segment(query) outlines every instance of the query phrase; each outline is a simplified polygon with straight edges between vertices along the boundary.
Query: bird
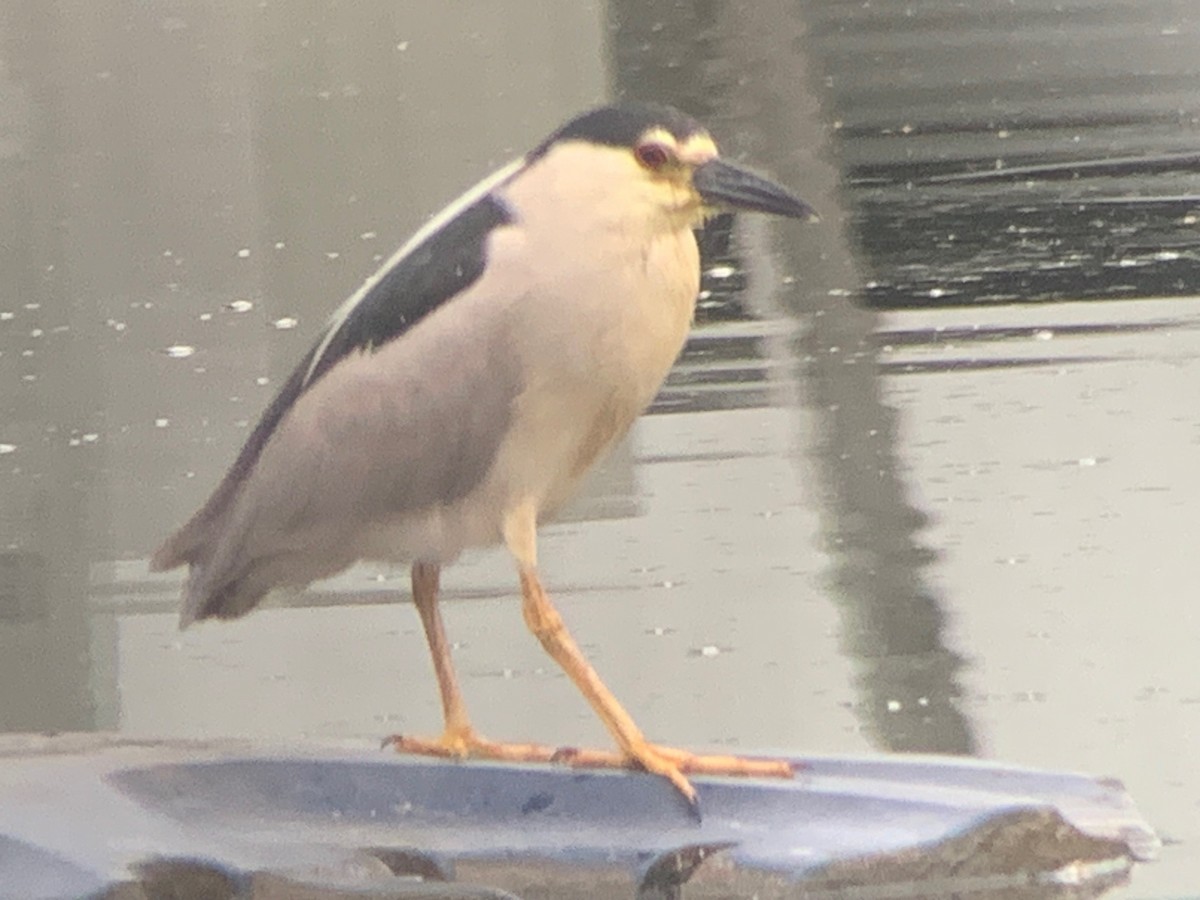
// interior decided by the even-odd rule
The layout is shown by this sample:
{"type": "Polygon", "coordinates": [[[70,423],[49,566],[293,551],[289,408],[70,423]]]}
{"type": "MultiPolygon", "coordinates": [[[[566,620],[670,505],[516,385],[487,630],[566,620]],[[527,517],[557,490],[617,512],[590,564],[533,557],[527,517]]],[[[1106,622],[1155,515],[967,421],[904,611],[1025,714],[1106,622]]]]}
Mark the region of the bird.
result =
{"type": "Polygon", "coordinates": [[[268,406],[209,500],[152,554],[152,571],[187,566],[179,624],[244,616],[275,588],[300,588],[366,560],[411,566],[411,595],[428,642],[442,705],[445,729],[433,739],[399,735],[386,739],[397,751],[446,757],[630,768],[664,776],[697,811],[698,794],[688,774],[789,777],[788,761],[704,755],[651,743],[583,655],[540,582],[536,531],[570,497],[584,475],[627,431],[654,398],[680,352],[692,325],[701,272],[695,231],[717,212],[754,211],[807,221],[818,218],[811,206],[780,185],[720,156],[713,138],[695,118],[668,105],[626,102],[592,108],[565,123],[524,155],[487,177],[428,221],[340,306],[268,406]],[[504,545],[516,564],[525,624],[586,699],[614,739],[617,750],[588,750],[491,741],[476,731],[467,713],[438,604],[441,570],[468,548],[504,545]]]}

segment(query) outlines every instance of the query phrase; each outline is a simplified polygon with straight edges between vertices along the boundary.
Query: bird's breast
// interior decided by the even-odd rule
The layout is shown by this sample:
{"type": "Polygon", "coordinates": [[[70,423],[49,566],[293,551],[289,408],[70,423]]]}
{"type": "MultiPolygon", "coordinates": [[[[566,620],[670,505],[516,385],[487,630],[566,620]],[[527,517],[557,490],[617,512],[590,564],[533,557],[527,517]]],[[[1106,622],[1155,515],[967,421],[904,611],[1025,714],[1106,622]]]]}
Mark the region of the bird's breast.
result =
{"type": "Polygon", "coordinates": [[[514,308],[513,349],[519,355],[524,387],[516,401],[511,431],[498,458],[497,472],[507,481],[502,490],[507,498],[533,498],[541,509],[553,508],[565,500],[578,480],[626,431],[652,401],[683,346],[691,322],[699,283],[698,253],[692,232],[685,230],[652,234],[614,234],[594,243],[583,257],[565,247],[544,248],[521,282],[535,285],[514,308]]]}

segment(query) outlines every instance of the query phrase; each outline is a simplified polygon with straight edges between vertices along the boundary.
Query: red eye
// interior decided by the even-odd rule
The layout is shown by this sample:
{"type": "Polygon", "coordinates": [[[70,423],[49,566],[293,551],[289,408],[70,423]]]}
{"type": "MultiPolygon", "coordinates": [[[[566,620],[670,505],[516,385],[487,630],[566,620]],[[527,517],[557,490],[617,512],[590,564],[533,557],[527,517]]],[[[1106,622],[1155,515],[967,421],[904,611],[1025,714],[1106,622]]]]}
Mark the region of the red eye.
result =
{"type": "Polygon", "coordinates": [[[648,169],[658,170],[665,166],[672,158],[672,151],[661,143],[649,142],[637,146],[634,151],[639,163],[648,169]]]}

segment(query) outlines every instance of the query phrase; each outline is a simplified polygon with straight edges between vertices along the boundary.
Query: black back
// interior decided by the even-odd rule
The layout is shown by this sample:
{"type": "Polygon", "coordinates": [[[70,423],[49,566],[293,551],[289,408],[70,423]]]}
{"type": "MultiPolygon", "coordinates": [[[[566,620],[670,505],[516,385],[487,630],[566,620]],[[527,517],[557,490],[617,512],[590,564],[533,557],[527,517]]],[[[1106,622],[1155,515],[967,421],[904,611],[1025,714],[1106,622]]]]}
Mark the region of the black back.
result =
{"type": "Polygon", "coordinates": [[[383,276],[355,306],[330,338],[305,385],[313,383],[342,358],[352,353],[376,348],[400,336],[431,312],[475,282],[486,266],[486,238],[493,229],[512,222],[512,217],[501,201],[486,194],[428,237],[383,276]]]}

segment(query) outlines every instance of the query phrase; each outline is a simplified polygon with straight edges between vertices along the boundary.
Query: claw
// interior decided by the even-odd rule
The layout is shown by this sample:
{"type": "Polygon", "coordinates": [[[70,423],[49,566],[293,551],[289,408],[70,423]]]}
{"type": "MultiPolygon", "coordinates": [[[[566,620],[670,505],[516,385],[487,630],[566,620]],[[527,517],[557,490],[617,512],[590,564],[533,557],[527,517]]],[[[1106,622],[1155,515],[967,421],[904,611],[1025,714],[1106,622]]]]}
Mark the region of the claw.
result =
{"type": "Polygon", "coordinates": [[[688,773],[715,776],[790,778],[794,775],[793,765],[786,760],[741,758],[733,756],[699,755],[681,749],[639,741],[623,750],[598,750],[566,746],[555,748],[534,744],[503,744],[484,739],[469,728],[451,728],[436,739],[411,737],[398,734],[387,737],[381,743],[382,748],[392,747],[396,752],[447,758],[482,758],[509,762],[558,763],[576,768],[635,769],[666,778],[685,800],[692,818],[699,824],[702,820],[701,802],[697,791],[687,777],[688,773]]]}

